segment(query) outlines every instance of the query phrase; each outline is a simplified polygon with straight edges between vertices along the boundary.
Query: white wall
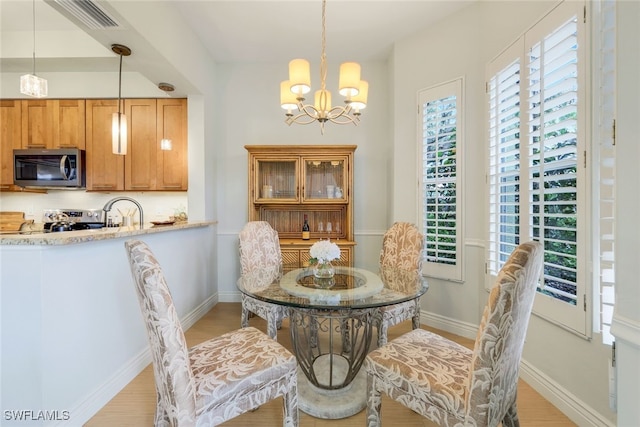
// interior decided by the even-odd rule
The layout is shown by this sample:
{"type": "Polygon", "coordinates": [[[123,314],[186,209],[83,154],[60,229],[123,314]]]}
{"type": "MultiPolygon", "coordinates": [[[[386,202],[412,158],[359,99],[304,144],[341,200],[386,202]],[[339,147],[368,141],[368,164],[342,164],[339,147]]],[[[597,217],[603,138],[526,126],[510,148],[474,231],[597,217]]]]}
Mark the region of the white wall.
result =
{"type": "MultiPolygon", "coordinates": [[[[486,1],[472,5],[439,24],[396,44],[393,61],[394,117],[394,182],[392,192],[393,220],[404,219],[416,221],[417,199],[415,191],[406,191],[416,186],[416,164],[411,160],[416,152],[415,132],[416,128],[416,95],[419,90],[460,77],[464,77],[465,138],[462,156],[464,176],[463,216],[465,237],[464,255],[464,283],[455,283],[431,279],[429,292],[422,298],[422,307],[428,314],[422,318],[427,323],[473,337],[488,295],[483,289],[484,273],[484,243],[486,236],[485,158],[486,149],[485,65],[527,29],[556,3],[535,1],[503,2],[486,1]]],[[[609,348],[601,344],[601,337],[595,333],[591,341],[580,338],[536,316],[532,316],[523,356],[523,373],[529,382],[563,410],[579,424],[612,425],[616,416],[608,409],[607,357],[609,348]]]]}

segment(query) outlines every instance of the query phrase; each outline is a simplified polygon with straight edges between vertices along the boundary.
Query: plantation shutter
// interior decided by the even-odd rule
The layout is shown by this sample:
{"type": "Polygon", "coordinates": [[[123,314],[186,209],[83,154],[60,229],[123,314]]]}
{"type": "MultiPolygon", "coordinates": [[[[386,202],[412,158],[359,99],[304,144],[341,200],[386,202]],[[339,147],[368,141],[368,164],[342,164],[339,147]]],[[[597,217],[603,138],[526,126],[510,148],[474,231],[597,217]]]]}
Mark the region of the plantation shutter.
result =
{"type": "Polygon", "coordinates": [[[489,160],[487,177],[489,192],[489,231],[487,255],[487,289],[491,287],[498,273],[511,253],[520,242],[520,117],[520,90],[522,41],[512,46],[502,54],[500,59],[491,64],[488,72],[491,77],[488,82],[487,91],[489,106],[489,160]]]}
{"type": "Polygon", "coordinates": [[[421,175],[421,209],[422,231],[425,237],[425,252],[424,273],[429,276],[462,281],[462,267],[461,250],[462,240],[461,231],[460,165],[458,156],[461,138],[461,107],[462,80],[459,79],[419,92],[419,101],[421,116],[420,127],[421,175]]]}
{"type": "Polygon", "coordinates": [[[487,174],[489,197],[489,229],[486,271],[487,285],[491,286],[496,275],[517,244],[529,240],[538,240],[544,245],[544,267],[533,309],[535,313],[581,335],[586,335],[587,306],[585,288],[589,264],[586,257],[589,237],[586,232],[586,139],[585,89],[586,79],[584,3],[564,1],[526,32],[522,37],[487,66],[487,80],[489,160],[487,174]]]}
{"type": "Polygon", "coordinates": [[[598,119],[594,133],[597,137],[599,154],[598,160],[599,186],[597,190],[599,203],[596,208],[599,212],[596,216],[599,220],[599,273],[600,285],[599,306],[600,312],[598,329],[602,332],[602,339],[605,344],[613,344],[614,338],[610,333],[615,297],[614,291],[615,279],[615,249],[614,235],[615,217],[614,202],[615,166],[616,162],[614,134],[615,104],[615,81],[616,77],[615,68],[615,0],[605,0],[600,2],[598,53],[596,60],[599,65],[598,75],[599,79],[597,91],[598,97],[596,104],[599,111],[595,112],[598,119]]]}

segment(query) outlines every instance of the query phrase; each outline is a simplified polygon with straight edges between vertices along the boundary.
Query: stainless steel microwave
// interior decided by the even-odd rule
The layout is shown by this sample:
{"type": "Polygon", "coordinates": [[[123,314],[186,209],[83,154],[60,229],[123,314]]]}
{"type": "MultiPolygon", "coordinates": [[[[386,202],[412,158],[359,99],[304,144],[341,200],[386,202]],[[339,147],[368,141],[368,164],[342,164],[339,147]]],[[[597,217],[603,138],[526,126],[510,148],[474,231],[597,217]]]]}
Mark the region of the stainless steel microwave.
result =
{"type": "Polygon", "coordinates": [[[85,151],[78,149],[25,149],[21,150],[14,150],[14,184],[24,187],[81,188],[85,186],[85,151]]]}

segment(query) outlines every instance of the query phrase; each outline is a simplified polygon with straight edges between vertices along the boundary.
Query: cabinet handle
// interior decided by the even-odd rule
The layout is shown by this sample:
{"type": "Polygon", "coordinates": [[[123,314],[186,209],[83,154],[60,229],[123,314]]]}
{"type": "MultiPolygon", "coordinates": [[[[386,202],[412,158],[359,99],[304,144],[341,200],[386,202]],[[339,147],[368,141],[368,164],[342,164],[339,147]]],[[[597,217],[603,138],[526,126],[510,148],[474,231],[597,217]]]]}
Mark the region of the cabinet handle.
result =
{"type": "Polygon", "coordinates": [[[151,187],[147,185],[131,185],[128,187],[133,188],[140,188],[147,189],[151,187]]]}
{"type": "Polygon", "coordinates": [[[92,188],[97,189],[111,189],[115,187],[112,185],[92,185],[92,188]]]}
{"type": "Polygon", "coordinates": [[[162,185],[161,188],[182,188],[182,185],[162,185]]]}
{"type": "Polygon", "coordinates": [[[46,145],[42,144],[27,144],[27,148],[46,148],[46,145]]]}

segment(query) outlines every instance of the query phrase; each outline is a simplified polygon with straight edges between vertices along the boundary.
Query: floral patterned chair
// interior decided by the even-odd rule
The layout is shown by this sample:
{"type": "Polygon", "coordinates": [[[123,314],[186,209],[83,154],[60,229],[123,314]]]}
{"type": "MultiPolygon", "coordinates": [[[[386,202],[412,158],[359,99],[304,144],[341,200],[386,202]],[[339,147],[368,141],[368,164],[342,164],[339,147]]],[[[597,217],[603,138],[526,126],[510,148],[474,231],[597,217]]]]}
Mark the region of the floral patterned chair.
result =
{"type": "Polygon", "coordinates": [[[294,427],[298,425],[297,375],[297,361],[289,351],[260,331],[254,328],[246,328],[224,334],[188,349],[180,322],[161,268],[148,246],[143,241],[129,240],[125,244],[151,349],[157,397],[157,405],[154,426],[213,426],[258,407],[271,400],[283,396],[283,427],[294,427]]]}
{"type": "Polygon", "coordinates": [[[519,427],[516,403],[516,398],[520,359],[538,280],[541,274],[543,261],[543,246],[538,242],[528,242],[518,246],[502,268],[491,291],[483,314],[473,350],[422,329],[416,329],[397,338],[368,355],[363,366],[367,374],[367,427],[377,427],[381,425],[380,414],[382,392],[440,426],[498,426],[501,422],[504,427],[519,427]]]}
{"type": "MultiPolygon", "coordinates": [[[[386,232],[383,237],[383,242],[380,257],[380,264],[381,270],[391,267],[407,271],[415,271],[420,272],[422,267],[422,253],[424,245],[424,238],[415,225],[407,222],[395,222],[386,232]]],[[[420,322],[420,311],[419,298],[410,301],[380,308],[378,314],[378,348],[387,343],[387,334],[388,328],[411,318],[413,330],[419,328],[420,322]]]]}
{"type": "MultiPolygon", "coordinates": [[[[280,249],[278,234],[267,221],[251,221],[244,226],[239,235],[239,246],[241,271],[243,275],[260,270],[269,270],[274,280],[282,275],[282,257],[280,249]]],[[[241,324],[243,328],[249,326],[249,314],[253,313],[267,321],[267,333],[272,339],[277,340],[277,330],[281,328],[282,320],[288,317],[288,311],[286,307],[270,303],[242,294],[242,311],[241,324]]],[[[270,285],[272,280],[265,284],[270,285]]]]}

